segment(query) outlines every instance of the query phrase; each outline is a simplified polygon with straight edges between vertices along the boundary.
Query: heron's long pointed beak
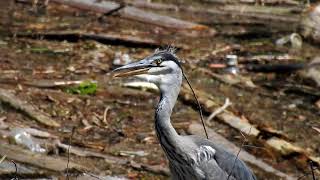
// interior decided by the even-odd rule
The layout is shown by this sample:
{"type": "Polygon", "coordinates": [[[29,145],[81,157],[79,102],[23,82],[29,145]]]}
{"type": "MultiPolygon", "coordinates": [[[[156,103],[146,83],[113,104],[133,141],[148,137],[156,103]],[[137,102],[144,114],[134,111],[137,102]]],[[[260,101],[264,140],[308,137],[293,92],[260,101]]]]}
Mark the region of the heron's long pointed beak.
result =
{"type": "Polygon", "coordinates": [[[143,74],[147,74],[148,70],[153,67],[155,67],[156,66],[146,60],[142,60],[140,61],[131,63],[120,67],[112,71],[113,77],[125,77],[137,75],[143,74]]]}

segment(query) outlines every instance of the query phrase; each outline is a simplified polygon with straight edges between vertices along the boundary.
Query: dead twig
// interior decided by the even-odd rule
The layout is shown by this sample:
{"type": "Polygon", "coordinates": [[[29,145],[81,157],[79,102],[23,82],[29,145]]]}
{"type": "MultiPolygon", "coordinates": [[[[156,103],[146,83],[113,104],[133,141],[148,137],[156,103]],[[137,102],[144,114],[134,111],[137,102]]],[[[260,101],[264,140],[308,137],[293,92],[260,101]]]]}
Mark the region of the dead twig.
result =
{"type": "Polygon", "coordinates": [[[195,99],[197,103],[198,107],[199,115],[200,113],[200,118],[202,125],[204,129],[205,134],[207,139],[209,139],[209,138],[206,128],[204,121],[202,109],[201,105],[197,97],[196,93],[195,93],[193,88],[192,88],[191,84],[188,79],[184,72],[182,71],[183,76],[187,82],[195,99]]]}
{"type": "Polygon", "coordinates": [[[87,119],[83,118],[81,121],[85,127],[84,126],[84,130],[88,130],[92,128],[93,126],[89,123],[87,119]]]}
{"type": "Polygon", "coordinates": [[[315,174],[314,173],[313,162],[311,161],[308,163],[310,164],[311,172],[313,180],[316,180],[315,174]]]}
{"type": "Polygon", "coordinates": [[[66,168],[67,179],[69,180],[69,169],[70,155],[70,151],[72,138],[75,131],[75,127],[73,127],[72,130],[69,140],[69,144],[67,152],[68,159],[67,160],[67,170],[66,168]]]}
{"type": "Polygon", "coordinates": [[[108,113],[110,109],[110,108],[111,107],[107,106],[104,111],[103,118],[103,122],[106,126],[107,125],[109,124],[107,118],[108,113]]]}
{"type": "Polygon", "coordinates": [[[112,15],[117,12],[126,7],[124,3],[120,3],[119,7],[116,8],[109,11],[105,13],[104,12],[104,16],[108,16],[112,15]]]}
{"type": "Polygon", "coordinates": [[[6,159],[6,155],[2,155],[4,156],[0,159],[0,164],[6,159]]]}
{"type": "Polygon", "coordinates": [[[210,114],[211,115],[207,118],[206,123],[210,126],[212,126],[211,120],[218,114],[219,114],[225,110],[226,108],[232,104],[229,99],[230,98],[226,98],[225,101],[224,105],[220,107],[210,114]]]}
{"type": "Polygon", "coordinates": [[[312,130],[313,129],[319,133],[320,133],[320,128],[319,128],[312,126],[312,130]]]}
{"type": "MultiPolygon", "coordinates": [[[[310,174],[315,172],[310,172],[312,173],[306,173],[303,175],[297,178],[297,180],[299,180],[303,178],[308,176],[310,174]]],[[[320,168],[318,167],[314,167],[310,170],[313,171],[314,171],[320,168]]],[[[314,179],[313,178],[313,180],[314,180],[314,179]]],[[[315,180],[316,180],[316,179],[315,178],[315,180]]]]}
{"type": "Polygon", "coordinates": [[[243,145],[243,147],[247,147],[260,149],[264,149],[265,150],[267,148],[257,146],[249,145],[243,145]]]}
{"type": "Polygon", "coordinates": [[[91,173],[87,172],[82,172],[84,173],[89,175],[89,176],[99,180],[104,180],[99,177],[91,173]]]}
{"type": "Polygon", "coordinates": [[[15,178],[14,176],[13,180],[18,180],[17,176],[18,174],[18,170],[17,165],[14,160],[12,160],[10,161],[14,164],[15,168],[15,178]]]}
{"type": "MultiPolygon", "coordinates": [[[[240,153],[242,149],[247,141],[247,139],[245,135],[240,131],[241,134],[243,138],[243,141],[239,149],[239,151],[238,151],[232,167],[231,171],[228,176],[227,179],[228,180],[230,179],[228,178],[230,178],[235,166],[235,164],[238,159],[240,153]]],[[[250,134],[251,130],[252,125],[249,130],[249,133],[247,134],[250,134]]]]}

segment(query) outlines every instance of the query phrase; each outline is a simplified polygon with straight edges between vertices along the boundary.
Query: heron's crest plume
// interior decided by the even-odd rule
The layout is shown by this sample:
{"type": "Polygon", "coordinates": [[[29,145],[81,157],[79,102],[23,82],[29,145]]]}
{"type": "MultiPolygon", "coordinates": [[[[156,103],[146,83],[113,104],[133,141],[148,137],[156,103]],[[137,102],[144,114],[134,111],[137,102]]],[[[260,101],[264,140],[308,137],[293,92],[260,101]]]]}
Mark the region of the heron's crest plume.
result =
{"type": "Polygon", "coordinates": [[[170,45],[168,46],[167,47],[163,49],[157,48],[154,53],[157,54],[155,53],[164,52],[170,53],[175,56],[177,55],[175,54],[177,50],[178,49],[174,47],[170,45]]]}

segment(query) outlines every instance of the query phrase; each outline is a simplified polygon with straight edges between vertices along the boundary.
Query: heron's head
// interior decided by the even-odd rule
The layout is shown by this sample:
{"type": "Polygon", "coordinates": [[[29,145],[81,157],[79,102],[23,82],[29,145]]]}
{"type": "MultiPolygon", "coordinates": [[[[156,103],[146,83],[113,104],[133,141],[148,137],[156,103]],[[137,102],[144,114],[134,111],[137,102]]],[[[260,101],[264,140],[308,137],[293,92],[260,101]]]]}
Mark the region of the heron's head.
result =
{"type": "Polygon", "coordinates": [[[115,77],[120,77],[137,76],[148,81],[157,85],[160,89],[164,90],[173,88],[173,86],[181,86],[182,78],[182,71],[180,63],[173,50],[168,49],[166,50],[158,50],[151,55],[139,61],[128,64],[118,68],[113,71],[115,77]]]}

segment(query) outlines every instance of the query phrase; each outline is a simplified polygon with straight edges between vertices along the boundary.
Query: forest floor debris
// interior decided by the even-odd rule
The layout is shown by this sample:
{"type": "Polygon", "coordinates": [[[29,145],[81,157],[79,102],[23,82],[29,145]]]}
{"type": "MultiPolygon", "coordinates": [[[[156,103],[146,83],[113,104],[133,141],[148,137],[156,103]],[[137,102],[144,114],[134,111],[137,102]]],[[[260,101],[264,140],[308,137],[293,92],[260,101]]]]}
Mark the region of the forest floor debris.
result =
{"type": "MultiPolygon", "coordinates": [[[[276,64],[308,64],[319,52],[319,47],[304,40],[302,46],[303,51],[286,46],[276,46],[276,40],[294,32],[299,21],[298,17],[305,7],[292,4],[288,6],[255,5],[251,3],[241,4],[242,9],[238,9],[237,3],[221,5],[192,1],[193,7],[174,3],[173,1],[144,3],[133,1],[125,1],[124,5],[117,4],[102,14],[50,2],[42,9],[42,1],[35,8],[29,3],[10,3],[1,0],[0,5],[9,7],[0,9],[2,29],[0,35],[0,100],[0,131],[1,157],[8,156],[0,164],[0,178],[14,178],[16,174],[12,158],[18,168],[18,177],[66,178],[65,171],[69,160],[69,175],[87,173],[99,177],[124,177],[130,179],[167,179],[169,174],[166,161],[155,136],[152,122],[154,105],[158,102],[157,89],[149,84],[128,80],[110,79],[109,72],[117,65],[113,63],[119,53],[129,55],[132,61],[146,57],[153,52],[153,47],[172,45],[178,48],[177,56],[181,58],[183,68],[195,89],[207,117],[224,103],[227,96],[233,104],[215,117],[211,122],[215,137],[223,137],[238,146],[229,147],[237,153],[244,140],[242,134],[246,137],[246,143],[243,147],[253,159],[249,164],[260,179],[267,177],[311,177],[309,160],[313,161],[314,174],[319,177],[320,171],[316,167],[320,157],[319,146],[319,109],[318,105],[319,97],[317,82],[302,74],[307,70],[257,73],[243,69],[236,75],[225,75],[221,69],[209,67],[213,64],[224,64],[227,55],[234,54],[238,56],[239,66],[256,65],[261,67],[272,66],[276,64]],[[41,147],[47,149],[46,153],[34,153],[17,145],[8,137],[10,130],[19,127],[43,143],[41,147]],[[155,16],[180,22],[189,24],[181,28],[159,21],[151,23],[150,18],[155,16]],[[81,88],[80,84],[88,80],[97,86],[86,86],[81,88]],[[132,18],[128,17],[132,11],[140,13],[132,18]],[[72,171],[72,167],[85,170],[77,173],[72,171]],[[54,162],[55,165],[43,163],[43,159],[54,162]],[[141,14],[147,14],[152,16],[139,19],[141,14]],[[209,31],[217,28],[218,35],[209,31]],[[261,165],[254,165],[258,159],[261,165]]],[[[189,128],[199,119],[193,97],[188,87],[184,85],[172,117],[173,124],[179,134],[190,134],[189,128]]],[[[198,125],[196,134],[202,134],[202,127],[198,125]]],[[[89,0],[85,0],[90,3],[100,4],[89,0]]],[[[245,156],[244,150],[239,156],[245,156]]]]}

